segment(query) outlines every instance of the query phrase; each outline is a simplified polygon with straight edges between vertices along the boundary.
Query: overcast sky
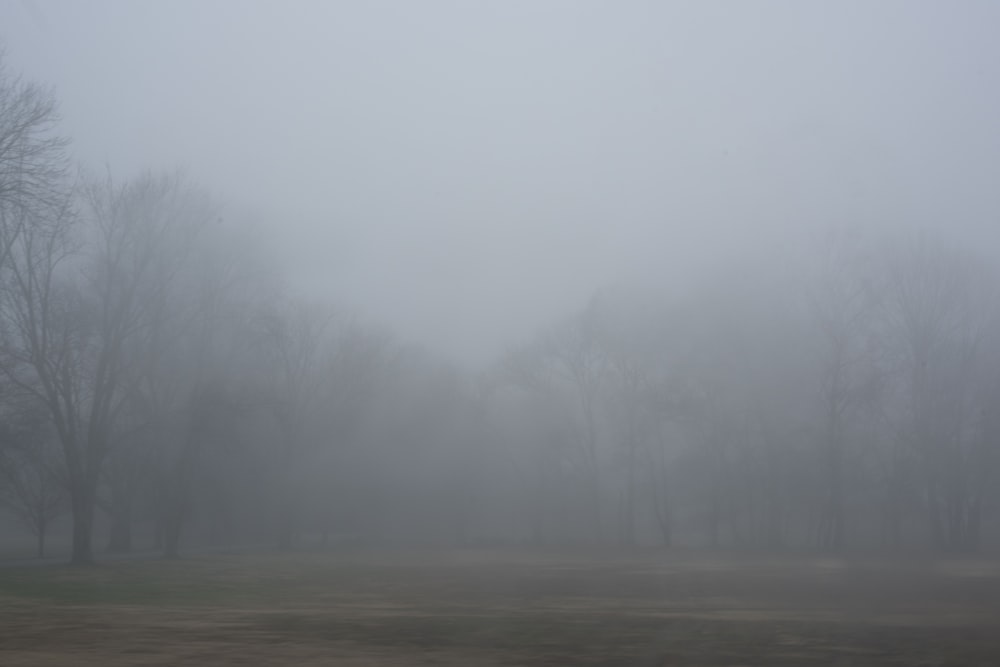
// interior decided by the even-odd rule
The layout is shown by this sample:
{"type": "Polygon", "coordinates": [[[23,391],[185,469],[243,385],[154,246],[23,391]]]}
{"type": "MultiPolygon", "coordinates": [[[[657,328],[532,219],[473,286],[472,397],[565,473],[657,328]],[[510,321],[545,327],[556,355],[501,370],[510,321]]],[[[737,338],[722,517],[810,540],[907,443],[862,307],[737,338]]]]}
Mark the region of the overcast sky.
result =
{"type": "Polygon", "coordinates": [[[331,2],[0,0],[0,32],[11,68],[55,86],[77,159],[125,176],[145,167],[184,167],[227,203],[227,223],[264,225],[298,290],[355,304],[407,337],[465,360],[482,361],[510,342],[574,310],[600,286],[625,282],[673,283],[752,247],[792,247],[815,228],[834,223],[959,227],[984,245],[1000,240],[1000,2],[783,2],[459,1],[331,2]]]}

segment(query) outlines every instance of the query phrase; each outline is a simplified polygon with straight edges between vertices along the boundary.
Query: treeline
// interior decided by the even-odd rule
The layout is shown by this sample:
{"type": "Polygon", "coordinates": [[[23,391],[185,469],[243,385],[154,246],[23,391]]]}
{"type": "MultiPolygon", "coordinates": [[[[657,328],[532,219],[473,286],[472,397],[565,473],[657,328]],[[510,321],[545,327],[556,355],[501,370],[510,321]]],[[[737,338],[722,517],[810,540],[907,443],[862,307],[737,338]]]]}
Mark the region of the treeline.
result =
{"type": "Polygon", "coordinates": [[[539,541],[571,539],[616,540],[629,544],[657,536],[663,542],[765,549],[929,548],[949,552],[972,552],[997,535],[998,461],[1000,446],[1000,330],[997,326],[997,274],[987,260],[928,234],[878,239],[840,233],[817,243],[808,255],[780,258],[798,265],[733,267],[682,300],[666,300],[653,295],[603,293],[576,317],[511,353],[506,361],[507,399],[520,416],[534,412],[535,420],[507,419],[507,423],[531,424],[533,436],[525,439],[534,534],[539,541]]]}
{"type": "Polygon", "coordinates": [[[72,561],[90,563],[97,547],[117,551],[152,545],[176,557],[183,538],[211,544],[266,543],[289,547],[337,542],[580,545],[686,544],[769,549],[932,548],[954,552],[974,552],[997,538],[997,450],[1000,445],[1000,345],[996,274],[988,259],[934,235],[833,234],[801,252],[716,268],[681,290],[605,290],[576,315],[511,348],[486,372],[473,373],[415,349],[349,311],[289,295],[265,248],[239,225],[226,221],[210,194],[178,173],[147,173],[122,183],[109,176],[77,175],[60,134],[52,92],[0,69],[0,500],[36,534],[40,555],[53,520],[67,513],[72,523],[72,561]]]}

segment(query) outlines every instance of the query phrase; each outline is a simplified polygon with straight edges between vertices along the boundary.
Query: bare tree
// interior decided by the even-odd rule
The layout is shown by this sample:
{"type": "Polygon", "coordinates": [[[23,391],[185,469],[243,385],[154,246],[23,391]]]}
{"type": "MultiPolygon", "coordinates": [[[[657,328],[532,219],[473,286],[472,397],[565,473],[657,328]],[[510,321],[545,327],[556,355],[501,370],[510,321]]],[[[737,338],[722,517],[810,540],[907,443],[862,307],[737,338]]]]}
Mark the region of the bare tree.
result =
{"type": "Polygon", "coordinates": [[[13,385],[39,399],[49,410],[65,456],[68,486],[74,522],[72,562],[92,562],[92,523],[101,476],[130,395],[135,356],[130,353],[137,338],[152,324],[158,295],[169,284],[158,270],[160,254],[177,220],[185,215],[186,200],[174,198],[172,181],[148,175],[120,187],[110,180],[90,182],[84,190],[82,218],[74,215],[68,198],[60,208],[33,214],[13,243],[3,284],[3,356],[0,369],[13,385]]]}
{"type": "Polygon", "coordinates": [[[169,211],[171,224],[168,236],[162,241],[150,276],[157,287],[147,298],[149,316],[129,345],[129,396],[124,409],[128,421],[119,424],[112,458],[137,461],[137,472],[147,483],[148,498],[154,513],[157,543],[166,557],[177,558],[182,527],[191,514],[195,483],[211,449],[231,451],[239,443],[238,422],[259,406],[250,381],[251,354],[249,333],[258,298],[268,293],[266,272],[259,274],[249,251],[216,222],[215,209],[206,193],[175,175],[164,178],[162,197],[152,203],[169,211]]]}
{"type": "MultiPolygon", "coordinates": [[[[145,266],[133,276],[143,312],[121,350],[123,398],[122,408],[111,434],[103,480],[108,497],[103,504],[111,520],[109,551],[128,551],[131,547],[131,523],[138,492],[155,480],[153,468],[172,444],[160,439],[170,417],[186,410],[186,375],[191,359],[197,359],[199,371],[207,367],[204,350],[191,341],[199,335],[208,336],[217,320],[212,292],[205,287],[205,264],[218,262],[218,268],[225,265],[218,256],[207,256],[206,231],[217,221],[216,208],[208,194],[178,172],[161,174],[146,173],[120,190],[121,202],[103,201],[102,207],[128,207],[125,232],[134,236],[136,246],[147,248],[142,257],[145,266]]],[[[114,185],[109,182],[92,184],[100,201],[114,191],[114,185]]]]}
{"type": "Polygon", "coordinates": [[[503,360],[501,374],[507,384],[523,392],[528,401],[525,414],[520,417],[534,424],[532,461],[527,478],[532,480],[537,508],[534,532],[536,539],[542,539],[543,523],[572,534],[570,515],[581,519],[590,540],[596,542],[604,540],[602,477],[603,462],[599,432],[605,378],[607,369],[605,353],[600,346],[592,314],[588,311],[554,326],[526,345],[510,349],[503,360]]]}
{"type": "Polygon", "coordinates": [[[648,433],[650,386],[650,369],[654,367],[658,354],[649,354],[644,338],[647,334],[633,304],[622,294],[606,293],[590,302],[586,315],[595,330],[594,334],[606,362],[607,371],[604,384],[604,394],[609,434],[619,451],[615,452],[624,469],[618,519],[620,541],[627,545],[635,545],[641,456],[648,433]]]}
{"type": "Polygon", "coordinates": [[[65,511],[65,495],[64,475],[58,450],[45,415],[32,410],[5,424],[3,436],[6,445],[0,449],[0,503],[11,509],[24,525],[30,529],[36,538],[36,556],[44,559],[47,533],[52,522],[65,511]]]}
{"type": "Polygon", "coordinates": [[[887,259],[883,303],[888,332],[897,341],[904,398],[900,436],[914,454],[921,478],[925,514],[933,543],[944,550],[969,551],[978,548],[986,481],[979,472],[985,467],[981,420],[977,416],[982,375],[991,369],[985,368],[983,348],[996,323],[996,297],[994,279],[988,268],[958,249],[922,237],[894,246],[887,259]]]}
{"type": "MultiPolygon", "coordinates": [[[[65,224],[72,216],[65,184],[67,161],[65,150],[68,141],[56,134],[59,117],[55,97],[49,89],[11,74],[6,68],[3,53],[0,49],[0,280],[7,286],[19,276],[24,279],[27,266],[41,259],[43,265],[28,270],[32,280],[49,276],[44,255],[62,254],[65,238],[65,224]],[[18,251],[18,264],[23,271],[11,270],[10,256],[18,251]],[[26,234],[31,237],[31,243],[22,243],[26,234]]],[[[35,532],[39,542],[39,555],[43,553],[47,524],[62,508],[62,489],[55,477],[55,471],[47,442],[9,450],[3,469],[8,482],[7,502],[35,532]]],[[[25,361],[6,354],[18,326],[11,326],[17,314],[5,309],[0,315],[4,344],[0,356],[12,364],[6,368],[22,367],[25,361]]],[[[52,294],[52,285],[35,283],[27,289],[52,294]]]]}
{"type": "Polygon", "coordinates": [[[364,436],[372,423],[386,418],[379,409],[385,405],[388,384],[398,380],[406,353],[398,347],[390,334],[378,327],[363,323],[355,316],[342,317],[333,323],[332,342],[333,348],[328,367],[320,370],[325,377],[318,397],[321,408],[313,416],[311,423],[313,433],[310,437],[316,442],[315,461],[322,476],[315,489],[313,514],[317,517],[324,544],[328,542],[330,533],[335,527],[335,517],[344,515],[345,506],[352,506],[356,515],[368,510],[350,489],[350,483],[338,488],[358,460],[364,458],[364,436]]]}
{"type": "Polygon", "coordinates": [[[549,358],[554,378],[568,386],[575,396],[582,424],[576,428],[581,467],[585,478],[587,503],[590,507],[593,539],[598,542],[604,540],[603,501],[599,444],[599,415],[602,385],[607,369],[607,358],[604,350],[600,347],[593,312],[588,310],[551,330],[544,340],[544,349],[549,358]]]}
{"type": "Polygon", "coordinates": [[[275,469],[278,474],[278,489],[277,543],[280,548],[291,548],[299,528],[301,509],[294,476],[308,449],[314,450],[317,443],[308,430],[309,423],[315,420],[317,410],[329,409],[323,404],[332,357],[331,340],[333,313],[312,305],[286,303],[278,311],[265,314],[258,322],[261,355],[265,362],[261,368],[268,377],[271,410],[279,432],[275,469]]]}
{"type": "Polygon", "coordinates": [[[59,119],[55,97],[49,89],[11,74],[5,67],[3,52],[0,48],[0,264],[5,260],[23,225],[29,223],[32,218],[26,212],[46,208],[61,201],[64,189],[63,185],[67,167],[65,148],[68,141],[55,133],[59,119]]]}
{"type": "Polygon", "coordinates": [[[92,365],[94,318],[83,296],[66,278],[78,247],[72,236],[76,218],[67,204],[58,210],[34,211],[21,210],[19,214],[30,216],[13,242],[2,285],[2,350],[0,369],[12,387],[39,400],[48,409],[65,455],[67,481],[74,522],[73,563],[85,563],[91,560],[90,537],[96,488],[103,456],[101,415],[94,402],[94,425],[90,427],[91,390],[105,391],[103,383],[96,386],[86,380],[92,365]]]}
{"type": "Polygon", "coordinates": [[[850,424],[855,421],[855,412],[865,404],[877,400],[881,377],[877,359],[879,345],[874,330],[874,298],[870,281],[870,269],[863,264],[863,258],[845,236],[835,237],[822,250],[818,276],[809,296],[820,340],[820,392],[823,405],[819,441],[823,497],[818,515],[817,541],[820,548],[835,551],[844,548],[847,534],[846,488],[850,467],[858,461],[850,459],[850,424]]]}

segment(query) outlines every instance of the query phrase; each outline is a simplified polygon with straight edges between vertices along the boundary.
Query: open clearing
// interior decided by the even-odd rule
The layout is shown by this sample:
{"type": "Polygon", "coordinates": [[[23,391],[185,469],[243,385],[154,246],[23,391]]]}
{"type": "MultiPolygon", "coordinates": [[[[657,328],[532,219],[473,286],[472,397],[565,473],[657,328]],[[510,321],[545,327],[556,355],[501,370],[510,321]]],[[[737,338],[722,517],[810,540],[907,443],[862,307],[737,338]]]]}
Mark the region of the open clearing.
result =
{"type": "Polygon", "coordinates": [[[813,559],[781,560],[651,552],[638,555],[490,551],[211,556],[175,562],[134,561],[90,568],[11,568],[0,571],[0,666],[94,665],[527,665],[746,666],[871,665],[983,667],[1000,664],[1000,566],[986,562],[910,562],[899,564],[813,559]]]}

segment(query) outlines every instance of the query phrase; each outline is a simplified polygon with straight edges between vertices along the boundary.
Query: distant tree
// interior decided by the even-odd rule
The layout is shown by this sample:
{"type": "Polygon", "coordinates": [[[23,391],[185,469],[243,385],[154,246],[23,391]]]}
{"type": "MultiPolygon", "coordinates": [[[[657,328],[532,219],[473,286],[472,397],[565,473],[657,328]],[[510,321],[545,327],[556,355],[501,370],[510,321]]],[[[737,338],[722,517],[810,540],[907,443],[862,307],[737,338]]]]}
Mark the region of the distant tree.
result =
{"type": "Polygon", "coordinates": [[[674,488],[677,477],[675,469],[676,458],[681,449],[682,441],[679,426],[679,395],[670,378],[648,373],[642,391],[642,407],[648,435],[640,452],[640,459],[648,492],[648,499],[663,545],[668,547],[673,545],[675,538],[677,494],[674,488]]]}
{"type": "Polygon", "coordinates": [[[384,410],[390,402],[390,385],[398,384],[406,352],[400,348],[389,332],[360,320],[356,315],[342,315],[335,320],[331,331],[333,348],[328,367],[321,370],[325,376],[319,397],[319,410],[314,413],[311,421],[312,437],[316,444],[313,461],[322,478],[314,481],[311,512],[319,523],[322,539],[325,544],[338,523],[336,517],[344,517],[347,507],[354,513],[353,522],[357,528],[368,513],[374,513],[377,509],[359,497],[377,495],[378,489],[370,488],[359,490],[359,486],[375,487],[378,480],[365,480],[358,470],[359,462],[371,458],[373,452],[367,451],[365,439],[375,430],[372,424],[389,420],[384,410]]]}
{"type": "Polygon", "coordinates": [[[272,310],[261,315],[255,324],[257,345],[262,363],[259,368],[266,377],[262,382],[278,432],[273,469],[277,509],[276,541],[279,548],[291,548],[300,529],[302,493],[296,477],[304,458],[319,446],[309,427],[317,420],[317,412],[330,409],[325,399],[329,388],[328,381],[333,356],[332,335],[334,316],[328,309],[306,304],[281,301],[272,310]]]}
{"type": "Polygon", "coordinates": [[[948,551],[971,551],[978,548],[988,481],[980,472],[988,468],[989,451],[982,414],[983,379],[993,372],[984,351],[997,330],[997,303],[996,280],[989,267],[958,248],[924,237],[915,237],[894,245],[886,256],[881,308],[886,322],[886,332],[898,352],[897,363],[904,401],[900,410],[899,436],[914,456],[920,476],[925,514],[933,544],[948,551]]]}
{"type": "MultiPolygon", "coordinates": [[[[649,316],[655,304],[642,301],[622,291],[608,291],[592,299],[587,309],[586,317],[593,323],[594,335],[606,361],[602,395],[609,439],[613,448],[613,470],[622,472],[620,482],[621,489],[618,512],[619,540],[626,545],[634,545],[637,540],[637,523],[639,516],[639,495],[643,476],[640,469],[644,452],[648,452],[647,442],[652,436],[652,422],[655,416],[653,374],[661,362],[663,354],[662,346],[656,345],[649,316]]],[[[653,507],[663,529],[665,497],[661,497],[653,507]]],[[[663,489],[655,488],[654,493],[663,489]]]]}
{"type": "Polygon", "coordinates": [[[510,349],[501,362],[499,376],[505,386],[517,392],[523,400],[522,411],[518,417],[531,427],[521,436],[530,442],[529,452],[522,453],[521,468],[532,489],[535,506],[532,532],[537,542],[548,538],[602,541],[605,537],[604,524],[605,501],[602,470],[606,467],[600,432],[607,366],[605,352],[600,346],[592,313],[584,312],[557,324],[526,343],[510,349]]]}
{"type": "Polygon", "coordinates": [[[578,410],[580,426],[573,426],[577,443],[578,463],[584,476],[586,487],[584,495],[591,519],[592,540],[599,542],[604,539],[602,468],[599,431],[601,402],[608,365],[607,353],[600,344],[594,311],[586,311],[556,326],[543,337],[542,346],[554,379],[571,391],[578,410]]]}
{"type": "Polygon", "coordinates": [[[154,516],[156,543],[170,559],[178,556],[182,526],[191,518],[197,485],[210,461],[234,456],[241,442],[240,425],[250,413],[263,408],[251,381],[253,358],[250,336],[259,299],[267,298],[270,276],[256,265],[253,253],[228,231],[216,226],[213,208],[203,191],[171,179],[170,198],[186,215],[175,215],[169,244],[162,246],[153,273],[162,287],[150,301],[150,321],[131,342],[130,393],[125,409],[128,421],[119,427],[115,456],[129,457],[138,462],[137,470],[146,484],[146,500],[154,516]]]}
{"type": "Polygon", "coordinates": [[[875,329],[875,296],[872,292],[871,268],[864,264],[863,249],[851,243],[849,238],[842,234],[832,236],[821,250],[816,279],[809,289],[809,300],[818,335],[819,376],[822,413],[819,439],[822,497],[818,514],[817,547],[833,551],[841,550],[845,545],[847,533],[847,486],[852,467],[860,462],[851,456],[851,424],[857,422],[860,409],[878,400],[882,377],[878,357],[880,348],[875,329]]]}

